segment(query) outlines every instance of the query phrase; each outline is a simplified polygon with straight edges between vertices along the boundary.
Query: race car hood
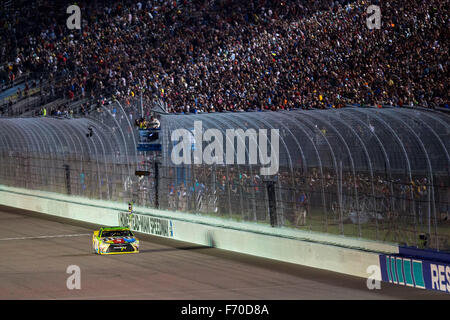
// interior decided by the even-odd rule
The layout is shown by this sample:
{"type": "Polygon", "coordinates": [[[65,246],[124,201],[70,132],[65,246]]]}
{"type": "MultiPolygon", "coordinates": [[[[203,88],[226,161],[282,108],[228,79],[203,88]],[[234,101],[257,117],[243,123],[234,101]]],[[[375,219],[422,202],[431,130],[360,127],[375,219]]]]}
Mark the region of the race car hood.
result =
{"type": "Polygon", "coordinates": [[[135,242],[137,240],[133,237],[106,237],[101,239],[103,242],[111,244],[129,243],[135,242]]]}

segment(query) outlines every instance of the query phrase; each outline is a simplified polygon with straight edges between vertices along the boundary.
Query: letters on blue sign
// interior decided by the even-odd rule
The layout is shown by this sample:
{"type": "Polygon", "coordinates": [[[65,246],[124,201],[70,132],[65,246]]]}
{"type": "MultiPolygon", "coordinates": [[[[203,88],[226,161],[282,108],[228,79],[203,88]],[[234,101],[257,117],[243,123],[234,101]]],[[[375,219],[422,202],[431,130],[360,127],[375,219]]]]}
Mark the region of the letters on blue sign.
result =
{"type": "Polygon", "coordinates": [[[430,263],[431,285],[431,289],[445,292],[450,293],[450,266],[448,266],[437,264],[430,263]]]}

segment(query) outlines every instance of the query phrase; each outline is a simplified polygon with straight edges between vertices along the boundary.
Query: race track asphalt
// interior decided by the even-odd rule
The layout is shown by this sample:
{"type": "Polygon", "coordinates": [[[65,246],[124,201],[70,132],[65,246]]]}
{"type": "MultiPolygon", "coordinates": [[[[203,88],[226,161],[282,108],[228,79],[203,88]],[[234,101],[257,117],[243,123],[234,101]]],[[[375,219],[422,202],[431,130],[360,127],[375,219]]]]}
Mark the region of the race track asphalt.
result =
{"type": "Polygon", "coordinates": [[[99,256],[92,253],[92,232],[98,226],[82,222],[4,207],[0,207],[0,299],[119,299],[208,300],[223,299],[243,300],[352,299],[450,299],[450,295],[383,283],[380,290],[368,290],[364,279],[227,251],[158,237],[138,234],[141,244],[141,252],[137,254],[99,256]],[[80,267],[81,289],[68,290],[66,283],[71,274],[65,272],[71,264],[80,267]]]}

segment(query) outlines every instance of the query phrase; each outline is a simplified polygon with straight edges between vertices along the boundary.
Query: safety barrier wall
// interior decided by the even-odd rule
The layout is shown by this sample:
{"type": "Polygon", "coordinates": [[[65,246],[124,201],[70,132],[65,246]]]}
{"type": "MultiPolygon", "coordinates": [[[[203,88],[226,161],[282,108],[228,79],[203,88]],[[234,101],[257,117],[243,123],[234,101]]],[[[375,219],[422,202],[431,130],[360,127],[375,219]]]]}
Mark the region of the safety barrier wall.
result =
{"type": "Polygon", "coordinates": [[[450,255],[442,252],[392,245],[345,237],[331,236],[318,233],[282,229],[209,217],[193,216],[187,213],[156,210],[143,207],[137,208],[136,213],[128,214],[126,204],[66,196],[60,194],[0,186],[0,205],[4,205],[61,217],[108,226],[123,225],[139,232],[252,255],[331,271],[359,277],[383,281],[399,285],[450,293],[450,255]],[[377,266],[381,273],[374,273],[370,266],[377,266]]]}
{"type": "MultiPolygon", "coordinates": [[[[336,272],[364,278],[368,278],[367,268],[372,265],[380,267],[379,253],[398,254],[398,246],[385,244],[362,240],[336,236],[329,236],[308,232],[281,229],[238,222],[231,222],[223,219],[198,216],[194,217],[190,214],[157,210],[146,208],[135,208],[136,212],[130,220],[125,204],[67,196],[54,193],[0,186],[0,205],[8,206],[101,225],[120,225],[127,224],[136,231],[193,243],[242,253],[336,272]]],[[[374,279],[381,280],[381,275],[374,274],[374,279]]]]}

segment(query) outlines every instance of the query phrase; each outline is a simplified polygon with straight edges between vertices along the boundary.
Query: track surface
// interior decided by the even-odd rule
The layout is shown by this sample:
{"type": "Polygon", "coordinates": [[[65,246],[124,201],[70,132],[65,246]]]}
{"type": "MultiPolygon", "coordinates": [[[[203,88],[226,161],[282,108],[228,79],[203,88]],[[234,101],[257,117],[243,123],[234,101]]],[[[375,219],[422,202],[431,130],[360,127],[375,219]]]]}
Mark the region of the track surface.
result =
{"type": "Polygon", "coordinates": [[[367,290],[365,279],[295,265],[167,239],[143,235],[139,235],[142,253],[106,256],[93,255],[91,247],[91,234],[96,225],[3,207],[0,208],[0,299],[198,299],[280,299],[284,300],[297,299],[450,299],[450,295],[382,283],[382,290],[367,290]],[[81,290],[68,290],[65,283],[70,275],[66,272],[68,265],[78,265],[81,271],[81,290]]]}

